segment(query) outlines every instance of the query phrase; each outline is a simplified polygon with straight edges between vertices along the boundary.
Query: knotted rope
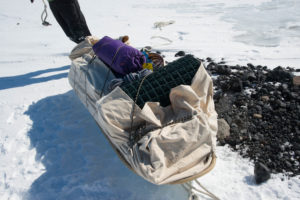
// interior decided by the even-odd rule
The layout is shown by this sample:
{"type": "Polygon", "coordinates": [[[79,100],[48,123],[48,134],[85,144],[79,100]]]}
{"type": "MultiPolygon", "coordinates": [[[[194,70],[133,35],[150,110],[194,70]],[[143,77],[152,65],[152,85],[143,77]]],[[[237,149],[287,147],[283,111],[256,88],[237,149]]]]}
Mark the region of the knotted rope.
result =
{"type": "Polygon", "coordinates": [[[42,25],[47,26],[52,25],[47,21],[46,20],[48,16],[47,9],[47,5],[45,1],[46,0],[43,0],[44,8],[44,9],[41,15],[42,25]]]}

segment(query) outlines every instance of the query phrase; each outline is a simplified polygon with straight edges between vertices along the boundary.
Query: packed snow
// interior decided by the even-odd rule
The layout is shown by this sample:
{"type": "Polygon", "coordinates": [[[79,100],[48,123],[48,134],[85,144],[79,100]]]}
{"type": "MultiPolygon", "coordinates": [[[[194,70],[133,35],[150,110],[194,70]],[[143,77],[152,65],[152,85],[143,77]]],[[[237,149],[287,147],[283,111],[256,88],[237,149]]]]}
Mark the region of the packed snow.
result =
{"type": "MultiPolygon", "coordinates": [[[[1,40],[0,61],[0,200],[37,199],[41,200],[52,199],[150,199],[157,200],[176,199],[187,199],[189,194],[179,185],[170,185],[158,186],[145,181],[125,167],[114,152],[91,116],[76,96],[69,85],[67,77],[70,61],[67,56],[75,44],[68,40],[55,20],[52,14],[48,9],[50,27],[42,26],[40,16],[43,9],[42,0],[31,4],[29,0],[0,1],[0,36],[1,40]]],[[[100,38],[107,35],[115,38],[122,35],[129,35],[132,46],[139,48],[149,45],[163,53],[166,61],[172,61],[176,52],[182,50],[201,58],[210,57],[218,61],[224,58],[229,64],[243,64],[250,63],[264,65],[273,68],[277,66],[300,68],[300,1],[292,0],[232,0],[228,1],[214,0],[197,1],[193,0],[180,1],[176,0],[132,0],[128,1],[116,0],[107,1],[87,0],[79,2],[92,34],[100,38]],[[161,22],[160,26],[154,25],[161,22]]],[[[268,182],[258,185],[254,183],[253,163],[247,159],[242,158],[226,146],[217,148],[217,163],[215,168],[208,174],[198,179],[203,185],[221,199],[235,200],[274,199],[294,200],[300,199],[300,176],[288,178],[281,174],[272,175],[268,182]]],[[[208,199],[200,194],[199,199],[208,199]]]]}

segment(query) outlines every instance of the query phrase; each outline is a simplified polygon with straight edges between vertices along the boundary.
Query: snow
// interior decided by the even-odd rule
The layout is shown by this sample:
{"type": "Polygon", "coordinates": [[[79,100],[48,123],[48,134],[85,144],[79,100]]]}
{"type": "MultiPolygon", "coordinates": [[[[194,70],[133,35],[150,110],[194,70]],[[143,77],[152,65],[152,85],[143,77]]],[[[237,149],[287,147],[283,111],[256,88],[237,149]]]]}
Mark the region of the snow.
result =
{"type": "MultiPolygon", "coordinates": [[[[67,77],[70,61],[67,56],[74,44],[66,38],[49,10],[49,21],[53,25],[45,28],[41,24],[40,17],[43,7],[42,1],[36,1],[33,5],[28,1],[11,0],[0,2],[0,36],[1,40],[0,61],[0,200],[37,199],[179,199],[187,199],[187,192],[179,185],[157,186],[147,182],[133,173],[124,166],[101,133],[93,119],[75,95],[68,83],[67,77]]],[[[168,61],[175,60],[174,54],[180,49],[202,58],[210,57],[217,60],[224,59],[231,64],[242,64],[251,63],[275,67],[279,65],[300,68],[300,13],[300,2],[293,0],[238,0],[223,1],[219,0],[194,1],[162,0],[127,1],[113,0],[107,2],[96,0],[79,1],[93,35],[100,37],[107,35],[114,37],[129,35],[132,45],[138,48],[149,45],[162,52],[168,61]],[[155,22],[168,22],[172,20],[176,23],[160,28],[154,28],[155,22]]],[[[213,171],[198,180],[221,199],[239,200],[244,199],[283,199],[287,200],[300,199],[300,177],[288,178],[281,174],[273,175],[269,181],[257,186],[253,180],[253,162],[242,158],[226,146],[217,148],[217,164],[213,171]]],[[[201,199],[206,199],[200,195],[201,199]]]]}

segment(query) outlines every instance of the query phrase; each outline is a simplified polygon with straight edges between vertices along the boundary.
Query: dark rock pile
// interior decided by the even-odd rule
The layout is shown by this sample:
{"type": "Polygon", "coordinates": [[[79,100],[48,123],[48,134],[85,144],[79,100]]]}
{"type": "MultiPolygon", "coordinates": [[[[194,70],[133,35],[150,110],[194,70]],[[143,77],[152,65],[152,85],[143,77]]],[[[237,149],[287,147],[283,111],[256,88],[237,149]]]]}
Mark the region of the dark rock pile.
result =
{"type": "Polygon", "coordinates": [[[215,93],[214,97],[215,105],[217,111],[220,119],[224,119],[230,125],[230,136],[219,140],[220,145],[229,144],[233,149],[238,151],[243,157],[248,157],[256,162],[262,163],[266,166],[274,173],[282,172],[291,176],[300,175],[300,86],[292,82],[294,77],[293,72],[300,70],[298,69],[278,67],[272,70],[264,66],[248,64],[247,66],[228,66],[224,61],[217,63],[207,57],[206,62],[207,71],[212,75],[214,81],[215,93]]]}

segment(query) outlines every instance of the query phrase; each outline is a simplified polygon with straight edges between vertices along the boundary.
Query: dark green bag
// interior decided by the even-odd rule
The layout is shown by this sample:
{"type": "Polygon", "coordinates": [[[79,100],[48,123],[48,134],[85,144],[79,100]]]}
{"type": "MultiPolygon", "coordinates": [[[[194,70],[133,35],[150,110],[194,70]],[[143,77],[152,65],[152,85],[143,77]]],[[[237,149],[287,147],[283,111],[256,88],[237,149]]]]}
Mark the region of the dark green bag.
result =
{"type": "Polygon", "coordinates": [[[190,85],[195,74],[200,66],[201,62],[192,55],[187,55],[179,59],[170,63],[164,67],[159,68],[158,70],[149,75],[144,78],[146,79],[137,80],[133,82],[122,85],[121,88],[123,91],[135,101],[137,96],[136,104],[142,109],[146,102],[160,102],[160,105],[164,107],[170,105],[169,94],[171,89],[179,85],[190,85]],[[140,87],[139,94],[138,92],[139,86],[140,87]]]}

